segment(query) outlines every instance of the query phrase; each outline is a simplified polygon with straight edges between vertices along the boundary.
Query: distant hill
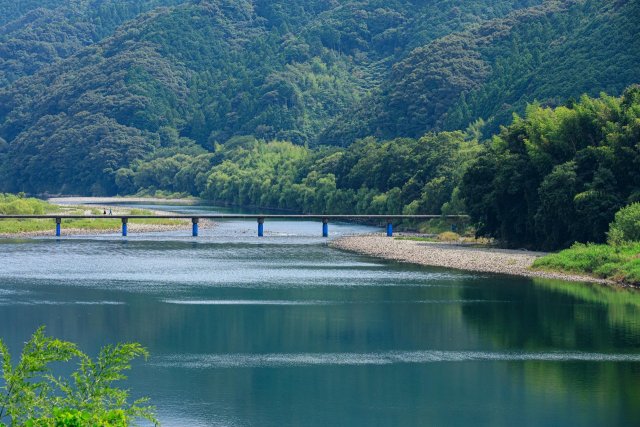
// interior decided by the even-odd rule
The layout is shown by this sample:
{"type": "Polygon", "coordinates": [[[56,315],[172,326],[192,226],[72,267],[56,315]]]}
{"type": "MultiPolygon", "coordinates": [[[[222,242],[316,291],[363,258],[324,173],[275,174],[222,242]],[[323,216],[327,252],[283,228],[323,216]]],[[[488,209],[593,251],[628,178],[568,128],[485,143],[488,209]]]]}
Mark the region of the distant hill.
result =
{"type": "Polygon", "coordinates": [[[640,77],[639,3],[630,1],[453,0],[437,1],[206,0],[197,2],[80,0],[71,2],[0,2],[6,12],[0,24],[0,190],[11,191],[109,194],[115,192],[115,171],[162,148],[183,146],[186,138],[207,149],[236,135],[288,140],[300,145],[349,145],[357,138],[371,135],[380,137],[419,136],[430,130],[461,129],[483,118],[487,135],[534,99],[555,106],[583,93],[596,94],[603,90],[615,96],[640,77]]]}
{"type": "Polygon", "coordinates": [[[117,27],[142,13],[161,6],[168,6],[182,3],[186,0],[121,0],[117,1],[99,0],[80,0],[70,1],[48,0],[28,1],[30,0],[14,1],[0,0],[0,10],[4,11],[0,19],[0,87],[9,85],[19,78],[32,75],[43,67],[78,53],[81,49],[95,43],[112,34],[117,27]]]}
{"type": "Polygon", "coordinates": [[[640,81],[640,1],[550,1],[541,6],[516,11],[507,17],[484,22],[463,32],[450,34],[414,50],[404,59],[394,64],[392,73],[377,91],[335,121],[320,138],[325,144],[346,144],[356,138],[372,135],[383,138],[402,136],[419,137],[427,130],[445,130],[464,129],[479,118],[485,121],[485,134],[497,133],[500,125],[509,123],[514,113],[523,113],[527,103],[537,102],[550,106],[561,105],[584,94],[596,96],[603,92],[618,95],[629,85],[640,81]]]}

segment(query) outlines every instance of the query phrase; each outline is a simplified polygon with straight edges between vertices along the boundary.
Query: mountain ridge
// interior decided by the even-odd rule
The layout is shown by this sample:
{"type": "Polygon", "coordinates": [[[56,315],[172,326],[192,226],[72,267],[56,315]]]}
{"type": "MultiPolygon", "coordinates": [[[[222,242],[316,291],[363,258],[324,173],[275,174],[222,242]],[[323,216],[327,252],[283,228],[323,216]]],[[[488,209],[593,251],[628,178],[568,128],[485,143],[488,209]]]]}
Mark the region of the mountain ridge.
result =
{"type": "MultiPolygon", "coordinates": [[[[107,35],[64,58],[58,58],[0,89],[0,168],[5,190],[116,193],[115,171],[170,145],[187,138],[208,151],[235,136],[250,135],[267,140],[288,140],[300,145],[348,145],[360,137],[373,136],[384,139],[406,136],[416,138],[430,131],[464,129],[472,124],[489,136],[536,99],[553,106],[585,93],[596,94],[604,89],[614,96],[633,83],[640,68],[640,38],[631,23],[640,13],[637,1],[503,1],[494,0],[429,2],[368,1],[319,2],[315,1],[278,2],[216,0],[189,2],[145,1],[149,9],[128,20],[126,6],[121,18],[103,18],[106,23],[125,21],[107,35]],[[76,180],[69,164],[82,156],[97,160],[79,175],[94,178],[76,180]],[[590,45],[599,46],[596,35],[609,34],[607,54],[581,54],[590,45]],[[566,73],[579,66],[583,74],[565,86],[553,80],[557,70],[566,73]],[[61,153],[54,158],[56,178],[38,178],[38,172],[52,163],[48,156],[53,151],[61,153]],[[131,147],[132,156],[105,156],[101,163],[99,153],[121,151],[119,145],[131,147]],[[177,132],[178,138],[163,137],[177,132]],[[161,3],[170,7],[151,7],[161,3]]],[[[77,4],[109,6],[108,1],[88,0],[77,4]]],[[[33,15],[50,16],[39,8],[33,15]]]]}

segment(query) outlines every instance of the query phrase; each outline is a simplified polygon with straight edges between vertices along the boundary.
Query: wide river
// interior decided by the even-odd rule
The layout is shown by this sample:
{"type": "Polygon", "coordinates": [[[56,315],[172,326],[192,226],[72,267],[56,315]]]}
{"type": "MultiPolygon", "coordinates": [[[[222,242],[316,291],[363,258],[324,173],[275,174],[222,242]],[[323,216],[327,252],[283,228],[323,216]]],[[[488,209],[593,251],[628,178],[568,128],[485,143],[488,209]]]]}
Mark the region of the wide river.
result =
{"type": "MultiPolygon", "coordinates": [[[[330,249],[320,236],[321,224],[306,222],[266,222],[267,238],[257,239],[255,222],[228,221],[191,239],[188,230],[144,235],[12,240],[0,241],[0,335],[15,354],[38,326],[46,325],[49,334],[78,343],[86,351],[94,355],[102,345],[124,341],[140,342],[152,352],[148,362],[136,362],[126,386],[137,396],[150,397],[164,426],[625,426],[640,425],[640,296],[635,292],[590,285],[418,267],[387,262],[330,249]]],[[[361,226],[331,224],[332,236],[376,230],[361,226]]]]}

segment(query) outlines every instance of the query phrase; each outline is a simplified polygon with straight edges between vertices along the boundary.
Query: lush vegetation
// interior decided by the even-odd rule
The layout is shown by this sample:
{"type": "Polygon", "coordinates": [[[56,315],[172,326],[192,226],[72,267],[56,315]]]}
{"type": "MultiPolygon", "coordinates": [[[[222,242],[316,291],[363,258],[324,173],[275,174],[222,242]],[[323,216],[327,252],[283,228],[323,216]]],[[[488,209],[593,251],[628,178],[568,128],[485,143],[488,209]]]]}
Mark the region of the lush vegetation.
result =
{"type": "Polygon", "coordinates": [[[325,212],[342,213],[365,212],[381,214],[432,212],[459,213],[463,208],[455,190],[466,165],[477,156],[481,148],[474,136],[460,132],[446,132],[437,134],[429,134],[419,139],[404,138],[387,141],[378,141],[372,138],[361,139],[346,149],[334,148],[310,149],[283,141],[264,142],[251,137],[237,137],[222,145],[216,145],[213,153],[195,150],[192,155],[176,154],[169,150],[161,157],[153,157],[148,160],[134,162],[131,167],[118,171],[116,182],[123,192],[132,192],[138,189],[148,192],[158,189],[195,194],[218,203],[276,208],[319,213],[325,212]]]}
{"type": "Polygon", "coordinates": [[[27,198],[20,194],[21,195],[4,194],[0,193],[0,215],[41,215],[58,211],[59,207],[48,203],[39,199],[33,198],[27,198]]]}
{"type": "Polygon", "coordinates": [[[620,245],[635,242],[640,242],[640,203],[637,202],[623,208],[616,213],[614,221],[610,225],[608,236],[608,243],[612,245],[620,245]]]}
{"type": "Polygon", "coordinates": [[[240,135],[251,135],[260,140],[288,141],[300,146],[332,145],[346,147],[359,138],[372,137],[382,141],[467,128],[472,123],[487,136],[510,121],[512,111],[523,113],[527,103],[536,100],[553,106],[584,93],[595,95],[604,90],[615,97],[636,80],[640,69],[639,4],[631,1],[451,0],[435,2],[415,1],[224,0],[188,1],[169,0],[125,1],[85,0],[71,3],[51,0],[43,2],[6,2],[3,6],[5,25],[0,28],[0,129],[0,190],[14,192],[112,195],[124,191],[116,182],[119,170],[151,156],[162,157],[167,149],[185,155],[184,147],[200,146],[211,155],[214,147],[240,135]]]}
{"type": "Polygon", "coordinates": [[[468,212],[479,226],[479,234],[497,238],[509,246],[554,249],[570,246],[574,241],[600,243],[605,242],[609,225],[620,208],[640,199],[640,147],[638,143],[640,132],[640,87],[628,89],[620,99],[603,95],[599,100],[583,96],[580,101],[553,109],[531,104],[523,118],[518,117],[488,144],[487,148],[466,171],[461,186],[461,194],[465,201],[468,212]]]}
{"type": "Polygon", "coordinates": [[[621,97],[583,98],[555,109],[531,104],[523,118],[518,117],[490,141],[479,144],[477,128],[471,127],[465,132],[430,133],[419,139],[401,138],[386,141],[364,138],[345,148],[306,148],[287,142],[264,142],[251,137],[237,137],[215,147],[212,152],[193,146],[189,155],[166,149],[117,172],[117,182],[122,192],[165,190],[191,193],[216,202],[287,209],[308,212],[363,212],[375,214],[414,213],[453,214],[467,212],[478,226],[478,235],[498,239],[507,246],[552,249],[567,247],[577,241],[601,243],[606,240],[609,225],[620,208],[640,198],[640,149],[637,144],[640,133],[640,88],[632,87],[621,97]]]}
{"type": "MultiPolygon", "coordinates": [[[[640,90],[636,86],[640,69],[640,3],[632,1],[490,0],[426,2],[422,1],[208,0],[195,2],[174,0],[122,1],[87,0],[72,2],[6,2],[0,37],[0,191],[78,194],[185,194],[206,198],[214,202],[319,213],[470,213],[480,236],[497,239],[507,246],[556,250],[580,242],[605,243],[609,224],[621,208],[640,199],[640,90]]],[[[618,241],[621,230],[611,230],[610,239],[618,241]]]]}
{"type": "Polygon", "coordinates": [[[78,53],[85,47],[97,42],[112,34],[118,26],[142,13],[157,7],[175,5],[184,2],[179,0],[121,0],[116,2],[105,0],[84,0],[71,2],[56,0],[28,0],[19,2],[4,0],[0,0],[0,10],[4,11],[0,19],[0,87],[8,85],[20,78],[34,74],[42,68],[78,53]]]}
{"type": "Polygon", "coordinates": [[[537,260],[534,264],[534,268],[585,274],[631,284],[640,284],[640,243],[636,242],[617,246],[602,244],[588,244],[576,243],[570,248],[555,254],[548,255],[537,260]]]}
{"type": "Polygon", "coordinates": [[[534,264],[534,268],[545,269],[588,274],[603,278],[631,284],[640,284],[640,203],[634,203],[617,211],[614,221],[609,225],[608,244],[586,244],[576,243],[569,249],[538,259],[534,264]]]}
{"type": "Polygon", "coordinates": [[[134,359],[148,356],[148,351],[138,344],[132,343],[104,347],[95,360],[80,351],[75,344],[46,336],[43,328],[39,328],[25,345],[19,360],[14,364],[5,344],[0,339],[0,359],[3,384],[0,388],[0,425],[44,427],[64,426],[75,427],[89,426],[126,427],[141,418],[157,424],[153,408],[147,405],[147,399],[140,399],[130,404],[129,392],[116,386],[117,382],[126,380],[125,371],[129,370],[134,359]],[[53,364],[78,360],[78,368],[67,378],[56,376],[53,364]]]}
{"type": "Polygon", "coordinates": [[[640,6],[637,2],[587,1],[547,1],[541,6],[520,10],[503,18],[486,21],[465,31],[450,34],[418,48],[394,65],[391,75],[372,96],[340,118],[324,136],[326,140],[338,144],[357,136],[374,135],[384,137],[421,135],[427,129],[445,130],[462,129],[479,118],[486,122],[484,130],[487,136],[499,131],[499,126],[509,123],[514,112],[522,114],[528,104],[536,101],[552,106],[562,105],[567,99],[585,94],[596,96],[601,92],[618,95],[630,84],[638,82],[637,73],[640,68],[640,39],[636,23],[640,18],[640,6]]]}

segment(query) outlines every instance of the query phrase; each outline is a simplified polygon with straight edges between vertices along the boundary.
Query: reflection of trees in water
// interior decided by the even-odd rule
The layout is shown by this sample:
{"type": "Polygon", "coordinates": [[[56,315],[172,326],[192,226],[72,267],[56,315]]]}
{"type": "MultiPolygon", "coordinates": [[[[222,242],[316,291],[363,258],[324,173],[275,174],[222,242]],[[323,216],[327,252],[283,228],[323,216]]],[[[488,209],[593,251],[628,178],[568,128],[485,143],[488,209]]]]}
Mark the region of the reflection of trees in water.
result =
{"type": "Polygon", "coordinates": [[[486,336],[499,347],[509,349],[522,349],[534,351],[559,348],[569,350],[608,352],[635,350],[640,344],[640,293],[634,290],[611,288],[603,286],[538,279],[523,279],[518,283],[503,279],[497,279],[486,285],[462,290],[463,298],[469,300],[482,299],[505,302],[501,304],[465,304],[462,309],[465,320],[471,325],[475,325],[480,333],[486,336]]]}
{"type": "Polygon", "coordinates": [[[121,301],[123,305],[28,305],[4,306],[0,312],[0,325],[21,325],[17,327],[0,328],[0,336],[18,345],[40,325],[45,324],[51,334],[80,343],[88,351],[110,342],[137,341],[148,347],[152,353],[177,352],[205,353],[302,352],[370,352],[399,349],[406,350],[431,348],[430,343],[452,342],[464,344],[474,337],[464,327],[459,304],[453,302],[441,304],[415,303],[432,300],[456,301],[460,299],[460,282],[446,280],[442,287],[386,286],[382,280],[379,285],[346,287],[272,288],[247,289],[227,287],[211,288],[195,286],[186,293],[170,288],[165,295],[160,283],[147,294],[136,293],[140,284],[119,283],[114,291],[80,288],[41,283],[39,289],[47,289],[45,297],[34,288],[38,299],[69,301],[121,301]],[[163,298],[193,300],[263,300],[300,302],[302,305],[188,305],[162,303],[163,298]],[[133,292],[125,292],[128,285],[133,292]]]}
{"type": "MultiPolygon", "coordinates": [[[[469,300],[483,299],[506,302],[502,304],[464,304],[461,311],[467,324],[499,349],[505,351],[547,352],[637,353],[640,346],[640,292],[635,290],[540,279],[524,279],[517,283],[507,279],[496,279],[489,285],[462,289],[463,298],[469,300]]],[[[530,361],[522,363],[508,363],[509,369],[515,374],[523,376],[525,382],[544,394],[561,395],[565,398],[579,399],[591,405],[601,406],[609,412],[634,419],[640,424],[640,364],[613,362],[555,362],[530,361]]],[[[611,419],[611,425],[615,425],[617,420],[611,419]]]]}

